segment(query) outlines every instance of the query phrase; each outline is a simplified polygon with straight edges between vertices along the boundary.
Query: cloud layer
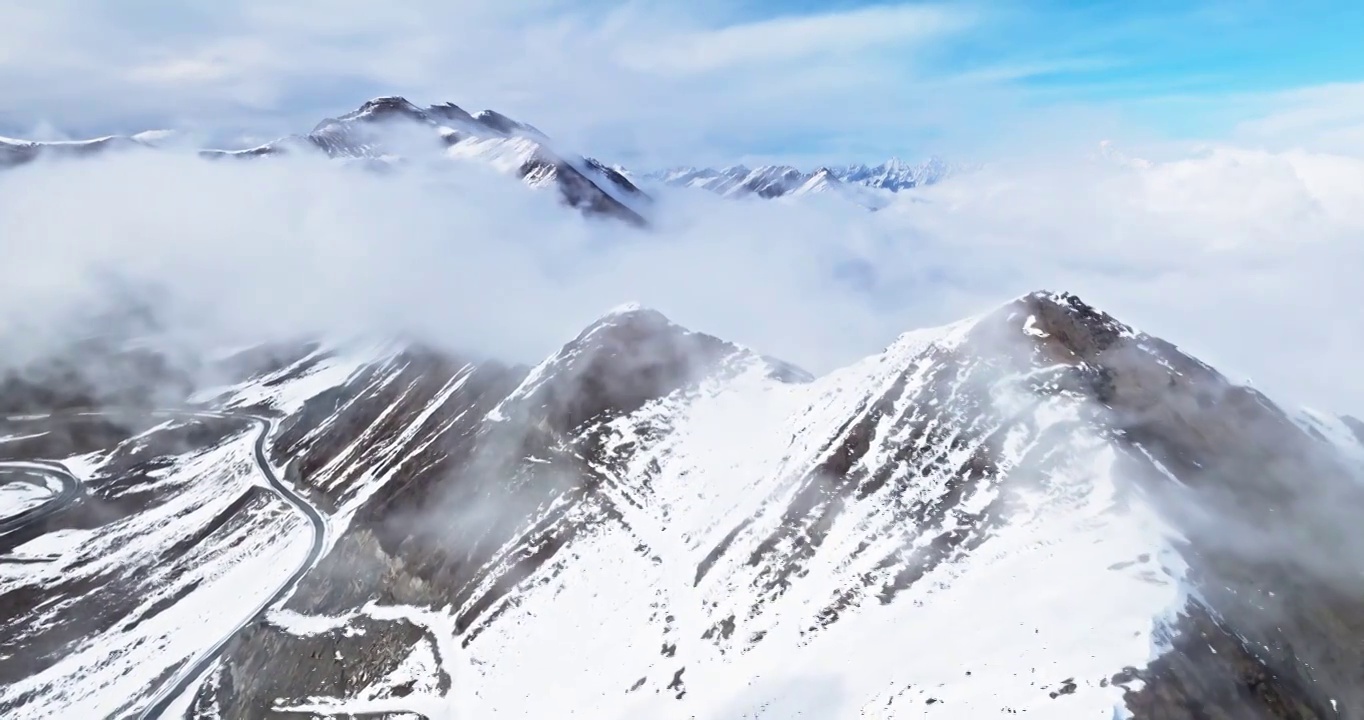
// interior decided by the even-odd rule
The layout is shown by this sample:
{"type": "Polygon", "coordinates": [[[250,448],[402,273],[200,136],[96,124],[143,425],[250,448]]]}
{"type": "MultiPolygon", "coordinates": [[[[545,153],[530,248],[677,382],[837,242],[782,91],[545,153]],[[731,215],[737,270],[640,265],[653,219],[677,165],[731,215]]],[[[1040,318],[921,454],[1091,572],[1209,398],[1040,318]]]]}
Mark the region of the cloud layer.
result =
{"type": "Polygon", "coordinates": [[[169,153],[130,153],[91,161],[39,164],[0,174],[0,247],[11,271],[0,295],[0,334],[8,348],[39,347],[44,335],[63,335],[72,309],[106,303],[112,285],[157,285],[174,330],[193,344],[249,340],[299,333],[407,332],[455,348],[533,363],[605,310],[624,301],[644,302],[691,326],[822,372],[875,351],[906,329],[956,320],[1033,289],[1069,290],[1149,332],[1172,340],[1240,380],[1251,379],[1276,396],[1344,411],[1364,409],[1364,387],[1355,370],[1361,354],[1360,287],[1354,277],[1363,265],[1364,162],[1350,156],[1223,149],[1159,163],[1126,159],[1111,153],[1041,165],[1000,165],[909,195],[876,214],[826,196],[795,202],[725,201],[702,192],[672,191],[661,196],[656,230],[645,234],[611,221],[585,219],[557,205],[554,197],[477,166],[418,167],[381,175],[314,158],[216,164],[169,153]]]}

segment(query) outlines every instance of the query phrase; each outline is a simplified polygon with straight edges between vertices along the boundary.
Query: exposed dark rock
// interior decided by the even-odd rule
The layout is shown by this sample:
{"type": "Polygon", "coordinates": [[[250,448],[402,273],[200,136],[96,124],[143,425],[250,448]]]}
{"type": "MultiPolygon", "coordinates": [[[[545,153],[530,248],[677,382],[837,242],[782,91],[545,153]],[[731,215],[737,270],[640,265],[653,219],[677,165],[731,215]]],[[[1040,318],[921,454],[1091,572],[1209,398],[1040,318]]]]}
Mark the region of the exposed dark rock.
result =
{"type": "Polygon", "coordinates": [[[632,413],[650,400],[665,396],[710,374],[724,358],[738,352],[738,348],[714,337],[685,330],[655,311],[642,309],[614,314],[590,326],[561,350],[552,369],[552,374],[529,395],[523,405],[533,413],[543,413],[550,427],[562,433],[572,432],[586,422],[607,413],[614,415],[632,413]]]}
{"type": "MultiPolygon", "coordinates": [[[[232,650],[233,663],[223,666],[221,682],[203,685],[200,701],[205,705],[216,708],[224,720],[245,720],[276,715],[271,712],[279,698],[327,697],[352,698],[362,689],[392,673],[417,644],[432,642],[424,630],[406,621],[382,621],[361,617],[350,621],[347,628],[299,636],[265,622],[253,624],[236,637],[232,650]]],[[[438,682],[448,689],[451,678],[442,675],[438,682]]]]}
{"type": "MultiPolygon", "coordinates": [[[[1313,720],[1354,716],[1339,714],[1330,708],[1329,701],[1316,700],[1322,692],[1297,675],[1280,675],[1233,633],[1196,604],[1190,604],[1187,613],[1171,631],[1173,647],[1147,668],[1113,678],[1113,683],[1126,687],[1138,679],[1142,681],[1139,689],[1129,689],[1125,694],[1126,703],[1135,718],[1142,720],[1172,720],[1190,718],[1205,720],[1313,720]]],[[[1344,708],[1359,707],[1343,704],[1344,708]]]]}

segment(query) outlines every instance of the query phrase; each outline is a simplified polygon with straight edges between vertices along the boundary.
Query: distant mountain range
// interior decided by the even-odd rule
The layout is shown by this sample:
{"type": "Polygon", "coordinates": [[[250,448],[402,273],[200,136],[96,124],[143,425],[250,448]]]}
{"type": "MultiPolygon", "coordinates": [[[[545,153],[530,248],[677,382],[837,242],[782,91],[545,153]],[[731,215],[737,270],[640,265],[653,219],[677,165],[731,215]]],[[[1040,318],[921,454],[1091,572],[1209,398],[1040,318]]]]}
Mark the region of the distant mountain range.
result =
{"type": "MultiPolygon", "coordinates": [[[[909,164],[896,157],[878,165],[856,164],[838,167],[821,167],[809,172],[787,165],[768,165],[751,168],[744,165],[734,165],[718,169],[710,168],[681,167],[647,174],[642,177],[671,186],[705,189],[729,197],[753,196],[768,198],[826,192],[856,192],[855,188],[893,193],[939,182],[951,174],[952,168],[941,159],[932,158],[922,163],[909,164]]],[[[858,198],[869,197],[863,193],[858,198]]]]}
{"type": "MultiPolygon", "coordinates": [[[[729,197],[773,198],[832,192],[873,210],[885,205],[893,193],[941,181],[953,168],[936,158],[914,165],[895,158],[875,166],[857,164],[806,171],[787,165],[747,166],[735,165],[718,169],[692,167],[642,173],[557,149],[545,132],[490,109],[471,113],[450,102],[421,108],[402,97],[388,96],[371,99],[350,112],[320,121],[310,132],[286,136],[258,146],[234,150],[208,149],[197,151],[207,159],[248,159],[300,153],[316,153],[384,168],[429,154],[459,161],[479,162],[519,178],[532,187],[556,187],[563,202],[588,214],[614,217],[643,226],[652,200],[635,182],[704,189],[729,197]]],[[[129,136],[108,136],[87,140],[48,142],[0,138],[0,168],[20,166],[38,159],[86,157],[112,151],[166,148],[173,132],[153,131],[129,136]]]]}

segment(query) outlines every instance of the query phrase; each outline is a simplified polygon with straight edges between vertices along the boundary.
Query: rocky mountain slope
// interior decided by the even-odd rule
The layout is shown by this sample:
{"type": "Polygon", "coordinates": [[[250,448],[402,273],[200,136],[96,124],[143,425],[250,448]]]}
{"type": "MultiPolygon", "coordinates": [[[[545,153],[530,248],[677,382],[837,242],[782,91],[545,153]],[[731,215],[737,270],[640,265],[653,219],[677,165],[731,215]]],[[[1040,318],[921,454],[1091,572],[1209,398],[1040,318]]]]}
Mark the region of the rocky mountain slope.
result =
{"type": "MultiPolygon", "coordinates": [[[[199,643],[227,631],[227,643],[173,708],[182,717],[737,717],[1364,718],[1364,561],[1359,560],[1364,495],[1347,420],[1289,413],[1159,339],[1140,333],[1069,295],[1037,293],[949,327],[906,333],[881,353],[821,378],[631,305],[604,316],[534,368],[477,361],[414,345],[272,347],[211,362],[216,387],[199,386],[187,400],[224,415],[223,421],[126,422],[77,432],[61,418],[12,417],[0,429],[5,456],[63,460],[89,482],[83,503],[5,551],[0,602],[12,610],[0,636],[0,706],[7,717],[98,716],[141,708],[199,643]],[[306,542],[298,518],[253,480],[234,415],[271,417],[267,459],[328,518],[324,553],[282,603],[250,621],[254,604],[222,593],[271,586],[306,542]],[[132,589],[140,600],[108,603],[132,589]]],[[[26,414],[46,403],[100,404],[106,396],[51,397],[15,378],[5,391],[26,414]]],[[[109,395],[134,408],[148,390],[109,395]]]]}

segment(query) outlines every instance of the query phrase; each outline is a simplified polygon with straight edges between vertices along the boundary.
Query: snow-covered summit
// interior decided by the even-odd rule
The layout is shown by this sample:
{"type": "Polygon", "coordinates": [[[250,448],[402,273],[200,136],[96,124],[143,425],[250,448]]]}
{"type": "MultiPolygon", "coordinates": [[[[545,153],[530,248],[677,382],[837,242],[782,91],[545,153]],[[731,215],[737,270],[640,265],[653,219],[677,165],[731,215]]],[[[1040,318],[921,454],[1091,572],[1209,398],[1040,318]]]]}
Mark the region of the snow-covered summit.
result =
{"type": "Polygon", "coordinates": [[[843,182],[830,168],[820,168],[813,173],[802,185],[792,192],[796,194],[805,194],[823,192],[827,192],[834,189],[843,182]]]}
{"type": "Polygon", "coordinates": [[[320,128],[327,124],[336,122],[343,123],[356,120],[365,121],[378,121],[401,117],[421,120],[425,118],[425,112],[405,98],[398,96],[382,96],[364,102],[356,109],[341,115],[336,118],[324,120],[317,126],[320,128]]]}

